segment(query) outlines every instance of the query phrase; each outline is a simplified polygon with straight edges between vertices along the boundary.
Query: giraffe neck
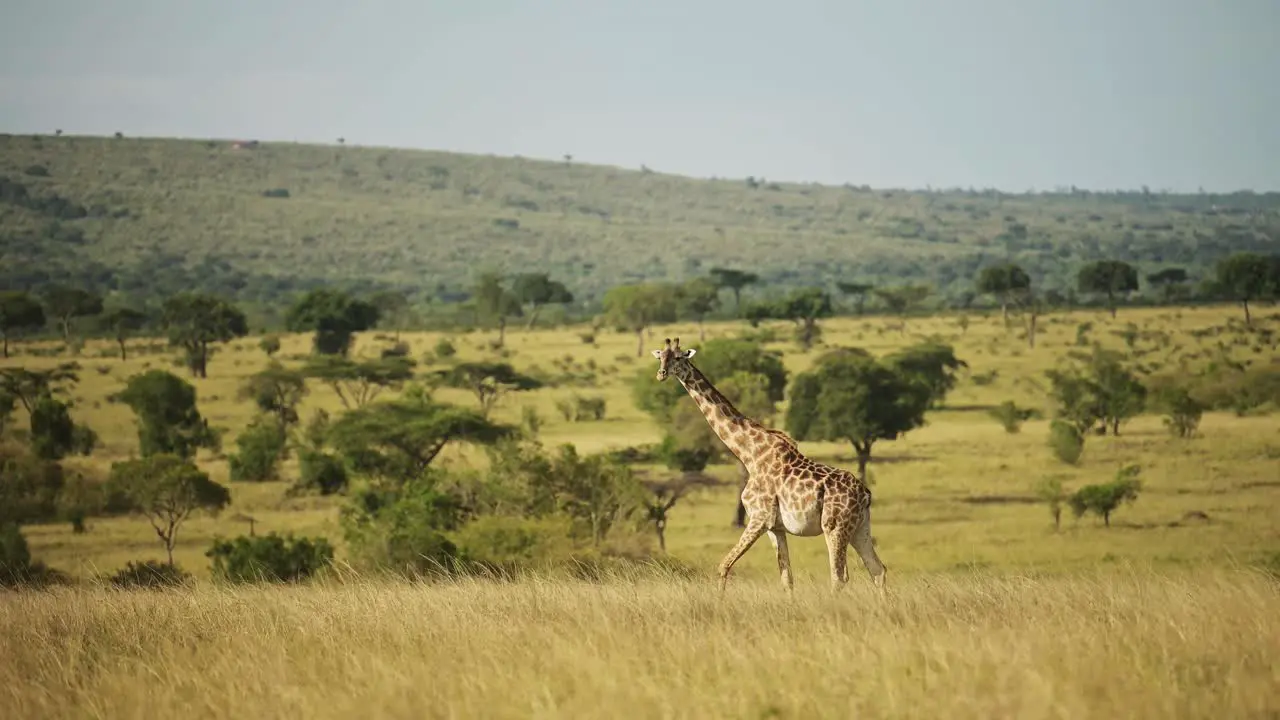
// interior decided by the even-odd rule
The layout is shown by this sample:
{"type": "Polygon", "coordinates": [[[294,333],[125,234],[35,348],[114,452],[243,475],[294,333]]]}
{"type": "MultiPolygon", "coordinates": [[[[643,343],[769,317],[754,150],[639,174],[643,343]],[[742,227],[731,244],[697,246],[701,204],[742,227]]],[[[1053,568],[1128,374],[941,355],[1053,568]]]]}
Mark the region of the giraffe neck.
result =
{"type": "Polygon", "coordinates": [[[736,457],[745,464],[752,450],[751,446],[747,442],[753,428],[764,430],[763,426],[739,412],[727,398],[715,388],[705,376],[687,361],[672,369],[673,373],[697,405],[713,431],[736,457]]]}

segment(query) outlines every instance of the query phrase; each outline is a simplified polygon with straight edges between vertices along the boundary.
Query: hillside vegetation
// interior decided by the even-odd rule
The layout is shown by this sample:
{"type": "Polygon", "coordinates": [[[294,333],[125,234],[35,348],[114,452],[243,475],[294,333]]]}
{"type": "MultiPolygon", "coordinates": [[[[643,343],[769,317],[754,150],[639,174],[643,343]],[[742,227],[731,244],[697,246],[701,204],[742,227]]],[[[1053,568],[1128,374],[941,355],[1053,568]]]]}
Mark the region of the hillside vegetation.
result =
{"type": "Polygon", "coordinates": [[[582,304],[591,305],[611,286],[644,280],[686,280],[721,265],[757,272],[763,282],[748,292],[769,293],[800,284],[929,282],[937,288],[933,303],[971,294],[978,270],[998,260],[1013,260],[1027,270],[1038,288],[1071,291],[1080,265],[1105,258],[1131,262],[1145,274],[1175,264],[1200,280],[1212,262],[1233,251],[1272,251],[1280,234],[1280,194],[1176,195],[1147,191],[1102,193],[1071,189],[1041,194],[1009,194],[986,189],[913,191],[780,183],[761,178],[695,179],[649,170],[387,148],[269,143],[242,146],[222,141],[0,135],[0,286],[33,289],[53,281],[150,297],[193,287],[235,296],[242,301],[269,300],[326,282],[358,291],[387,286],[410,290],[418,303],[457,298],[470,287],[479,267],[506,273],[541,271],[565,283],[582,304]]]}

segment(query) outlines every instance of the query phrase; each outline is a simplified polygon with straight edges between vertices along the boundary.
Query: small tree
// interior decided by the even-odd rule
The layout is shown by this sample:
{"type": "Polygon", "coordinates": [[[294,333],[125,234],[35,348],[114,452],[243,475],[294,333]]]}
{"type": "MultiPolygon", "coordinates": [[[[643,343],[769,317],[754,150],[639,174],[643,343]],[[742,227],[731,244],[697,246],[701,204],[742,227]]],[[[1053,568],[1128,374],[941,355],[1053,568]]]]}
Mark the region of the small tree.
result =
{"type": "Polygon", "coordinates": [[[461,363],[439,372],[438,377],[448,387],[469,390],[477,399],[482,416],[487,417],[499,400],[509,392],[533,390],[543,386],[538,379],[517,372],[510,364],[501,363],[473,362],[475,363],[461,363]]]}
{"type": "Polygon", "coordinates": [[[705,340],[704,321],[707,315],[711,313],[719,306],[719,287],[711,280],[704,278],[698,278],[681,285],[679,289],[678,302],[679,315],[696,320],[699,330],[699,342],[705,340]]]}
{"type": "Polygon", "coordinates": [[[512,291],[517,300],[529,309],[524,313],[527,319],[526,329],[532,329],[542,308],[550,304],[564,305],[574,301],[574,296],[563,283],[550,279],[546,273],[525,273],[516,276],[513,280],[512,291]]]}
{"type": "Polygon", "coordinates": [[[89,427],[76,424],[70,416],[68,404],[55,399],[50,393],[46,392],[37,399],[30,413],[31,447],[38,457],[48,460],[58,460],[74,452],[83,455],[89,455],[97,442],[97,435],[89,427]]]}
{"type": "Polygon", "coordinates": [[[759,281],[759,276],[754,273],[729,268],[715,267],[709,270],[710,279],[721,289],[727,288],[731,290],[734,296],[734,314],[741,314],[741,303],[740,294],[742,289],[759,281]]]}
{"type": "Polygon", "coordinates": [[[1280,262],[1255,253],[1239,252],[1220,260],[1215,267],[1216,284],[1218,291],[1240,303],[1244,311],[1246,325],[1252,325],[1249,302],[1280,294],[1280,262]]]}
{"type": "Polygon", "coordinates": [[[346,408],[359,408],[372,401],[383,391],[389,388],[397,389],[412,378],[416,362],[408,357],[390,356],[374,360],[354,361],[343,357],[322,356],[311,359],[302,372],[305,377],[317,379],[330,386],[346,408]]]}
{"type": "Polygon", "coordinates": [[[745,313],[754,325],[764,318],[790,320],[796,324],[796,341],[806,350],[810,348],[818,338],[821,332],[817,323],[819,319],[830,317],[833,312],[833,308],[829,294],[820,288],[811,287],[797,289],[785,297],[778,300],[756,304],[747,309],[745,313]]]}
{"type": "Polygon", "coordinates": [[[248,332],[247,320],[243,312],[227,301],[211,295],[196,293],[181,293],[166,300],[162,308],[162,323],[168,332],[170,344],[185,349],[187,364],[193,376],[203,378],[207,377],[207,365],[214,343],[224,343],[234,338],[245,336],[248,332]]]}
{"type": "Polygon", "coordinates": [[[1184,438],[1194,437],[1206,406],[1191,395],[1185,387],[1175,385],[1162,389],[1157,398],[1157,405],[1165,412],[1164,424],[1174,436],[1184,438]]]}
{"type": "Polygon", "coordinates": [[[976,284],[977,293],[995,296],[1000,303],[1003,319],[1008,322],[1008,304],[1019,303],[1031,289],[1031,281],[1029,275],[1019,266],[1011,262],[1007,262],[985,268],[980,272],[976,284]]]}
{"type": "Polygon", "coordinates": [[[674,477],[651,480],[642,480],[641,484],[648,493],[645,503],[648,519],[653,526],[657,535],[661,552],[666,553],[665,534],[669,513],[679,500],[695,489],[717,485],[717,481],[712,477],[696,472],[686,472],[674,477]]]}
{"type": "Polygon", "coordinates": [[[656,323],[676,321],[679,292],[676,286],[653,284],[634,284],[614,287],[607,291],[602,301],[606,317],[619,331],[635,333],[637,338],[637,358],[644,355],[644,331],[656,323]]]}
{"type": "Polygon", "coordinates": [[[324,288],[311,291],[297,301],[289,310],[285,320],[287,329],[292,332],[314,332],[313,347],[317,354],[347,356],[354,334],[375,327],[379,319],[379,309],[367,301],[354,299],[342,291],[324,288]]]}
{"type": "Polygon", "coordinates": [[[83,289],[63,286],[51,286],[44,294],[45,305],[48,312],[59,324],[64,341],[69,342],[72,320],[76,318],[97,315],[103,311],[103,301],[101,296],[83,289]]]}
{"type": "Polygon", "coordinates": [[[147,316],[140,311],[125,307],[109,309],[102,317],[102,326],[109,331],[118,344],[122,361],[127,360],[126,341],[145,326],[147,321],[147,316]]]}
{"type": "Polygon", "coordinates": [[[852,296],[855,301],[855,311],[857,315],[864,315],[865,302],[869,293],[874,290],[874,286],[870,284],[846,282],[837,282],[836,287],[842,294],[852,296]]]}
{"type": "Polygon", "coordinates": [[[1054,522],[1055,532],[1059,530],[1062,508],[1068,497],[1064,492],[1060,478],[1051,476],[1043,479],[1036,487],[1036,494],[1039,499],[1046,503],[1054,522]]]}
{"type": "Polygon", "coordinates": [[[0,335],[3,345],[3,358],[9,358],[9,341],[23,333],[37,331],[45,325],[46,320],[44,310],[40,303],[29,294],[24,292],[5,291],[0,293],[0,335]]]}
{"type": "Polygon", "coordinates": [[[205,555],[211,559],[211,573],[214,578],[234,583],[271,582],[298,582],[309,578],[332,564],[334,552],[332,545],[324,538],[296,538],[291,535],[280,536],[273,532],[265,536],[251,537],[241,536],[232,540],[216,539],[205,555]]]}
{"type": "Polygon", "coordinates": [[[272,360],[265,369],[247,378],[241,387],[238,394],[239,398],[252,400],[261,412],[271,415],[280,427],[286,429],[299,422],[297,407],[308,391],[305,380],[305,375],[300,371],[286,368],[277,361],[272,360]]]}
{"type": "Polygon", "coordinates": [[[1105,526],[1109,527],[1109,517],[1123,502],[1135,502],[1142,485],[1137,478],[1140,471],[1140,465],[1129,465],[1121,468],[1118,472],[1115,480],[1109,483],[1085,486],[1072,495],[1068,501],[1076,518],[1081,518],[1087,511],[1103,517],[1105,526]]]}
{"type": "Polygon", "coordinates": [[[1186,269],[1174,267],[1165,269],[1145,276],[1148,285],[1160,288],[1163,302],[1171,303],[1180,292],[1184,289],[1189,277],[1186,269]]]}
{"type": "Polygon", "coordinates": [[[1008,434],[1015,434],[1020,432],[1021,424],[1035,416],[1035,410],[1026,408],[1019,408],[1013,400],[1005,400],[998,406],[989,410],[988,414],[999,422],[1008,434]]]}
{"type": "Polygon", "coordinates": [[[212,481],[189,460],[172,454],[163,453],[113,464],[108,482],[108,493],[127,502],[129,508],[146,516],[166,549],[169,565],[173,566],[173,551],[180,526],[193,513],[202,509],[215,514],[230,503],[230,494],[226,487],[212,481]]]}
{"type": "Polygon", "coordinates": [[[111,398],[129,406],[137,416],[140,451],[143,456],[170,454],[183,458],[193,457],[198,448],[216,449],[219,445],[218,435],[208,425],[197,409],[195,388],[189,383],[166,371],[154,369],[130,378],[125,389],[111,398]]]}
{"type": "Polygon", "coordinates": [[[875,442],[893,440],[924,423],[924,415],[931,398],[927,386],[914,381],[860,349],[840,348],[820,357],[811,371],[797,375],[793,381],[786,416],[786,430],[798,440],[829,441],[843,440],[852,444],[857,454],[859,476],[864,477],[875,442]]]}
{"type": "Polygon", "coordinates": [[[394,331],[394,338],[398,342],[400,338],[400,333],[411,320],[413,314],[409,299],[405,292],[397,290],[388,290],[377,293],[370,298],[370,302],[377,311],[379,325],[389,325],[394,331]]]}
{"type": "Polygon", "coordinates": [[[924,301],[932,292],[932,288],[927,285],[921,284],[917,285],[906,285],[895,287],[879,288],[874,291],[876,295],[890,312],[900,317],[900,329],[905,332],[906,316],[924,301]]]}
{"type": "Polygon", "coordinates": [[[1078,288],[1081,292],[1105,295],[1107,306],[1113,319],[1117,312],[1117,297],[1127,296],[1131,292],[1137,291],[1139,287],[1137,269],[1122,261],[1104,260],[1091,263],[1081,268],[1077,277],[1078,288]]]}

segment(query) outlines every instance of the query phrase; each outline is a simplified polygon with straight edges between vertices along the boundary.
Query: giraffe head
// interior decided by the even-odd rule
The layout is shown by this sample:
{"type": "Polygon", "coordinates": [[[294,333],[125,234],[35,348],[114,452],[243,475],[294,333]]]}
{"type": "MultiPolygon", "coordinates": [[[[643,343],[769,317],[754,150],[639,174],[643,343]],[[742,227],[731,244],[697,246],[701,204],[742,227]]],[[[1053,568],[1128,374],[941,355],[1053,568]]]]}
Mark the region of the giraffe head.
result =
{"type": "Polygon", "coordinates": [[[675,337],[674,342],[670,339],[665,339],[664,349],[652,351],[652,355],[659,360],[659,366],[656,377],[660,381],[665,380],[675,367],[682,363],[687,363],[688,359],[694,356],[696,350],[692,349],[684,350],[680,349],[680,339],[675,337]]]}

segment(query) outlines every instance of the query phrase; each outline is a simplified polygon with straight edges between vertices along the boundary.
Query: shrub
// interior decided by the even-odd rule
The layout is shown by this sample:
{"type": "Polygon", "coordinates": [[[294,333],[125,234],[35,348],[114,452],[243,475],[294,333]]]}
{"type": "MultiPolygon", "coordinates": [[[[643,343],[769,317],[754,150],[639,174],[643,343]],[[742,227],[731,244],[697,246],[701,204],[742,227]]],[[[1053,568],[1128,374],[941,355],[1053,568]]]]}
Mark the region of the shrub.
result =
{"type": "Polygon", "coordinates": [[[341,511],[340,519],[354,565],[406,574],[412,576],[452,571],[456,566],[458,551],[456,545],[442,533],[455,529],[460,524],[462,509],[457,498],[441,490],[438,485],[443,476],[439,472],[428,469],[425,473],[395,488],[368,487],[355,494],[341,511]]]}
{"type": "Polygon", "coordinates": [[[67,578],[60,573],[47,567],[41,562],[32,560],[27,543],[17,523],[0,523],[0,587],[28,586],[67,582],[67,578]]]}
{"type": "Polygon", "coordinates": [[[1204,411],[1204,405],[1192,396],[1185,387],[1175,386],[1164,389],[1157,400],[1166,414],[1163,421],[1170,433],[1178,437],[1187,438],[1191,437],[1195,434],[1204,411]]]}
{"type": "Polygon", "coordinates": [[[575,398],[576,406],[576,414],[575,419],[580,420],[585,418],[599,421],[604,419],[606,412],[606,400],[602,397],[594,396],[592,397],[579,397],[575,398]]]}
{"type": "Polygon", "coordinates": [[[535,519],[496,515],[481,516],[465,525],[455,535],[459,553],[469,563],[473,563],[484,569],[508,573],[519,569],[560,564],[572,560],[575,545],[570,538],[570,521],[565,516],[555,515],[535,519]]]}
{"type": "Polygon", "coordinates": [[[1035,410],[1031,409],[1020,408],[1011,400],[1006,400],[998,406],[988,411],[990,415],[1000,423],[1007,433],[1014,434],[1020,432],[1021,424],[1037,414],[1035,410]]]}
{"type": "Polygon", "coordinates": [[[259,347],[269,358],[280,350],[281,346],[281,342],[278,336],[274,335],[269,335],[262,338],[259,343],[259,347]]]}
{"type": "Polygon", "coordinates": [[[1064,420],[1056,419],[1051,422],[1049,444],[1055,456],[1061,461],[1070,465],[1077,464],[1083,451],[1084,437],[1076,426],[1064,420]]]}
{"type": "Polygon", "coordinates": [[[247,427],[235,440],[240,452],[229,456],[230,479],[234,481],[246,481],[255,482],[278,480],[278,464],[286,448],[287,436],[283,428],[273,420],[260,417],[247,427]]]}
{"type": "Polygon", "coordinates": [[[177,566],[149,560],[142,562],[130,562],[123,568],[108,578],[109,582],[116,587],[132,589],[141,588],[160,588],[180,586],[189,583],[192,577],[177,566]]]}
{"type": "Polygon", "coordinates": [[[456,348],[452,342],[446,338],[442,338],[434,345],[434,353],[436,358],[440,360],[446,360],[455,356],[457,352],[456,348]]]}
{"type": "Polygon", "coordinates": [[[349,481],[347,470],[340,458],[320,450],[304,449],[299,452],[299,462],[300,476],[295,486],[297,490],[307,492],[317,492],[322,495],[330,495],[340,493],[347,489],[349,481]]]}
{"type": "Polygon", "coordinates": [[[334,550],[325,538],[295,538],[291,535],[281,536],[274,533],[256,537],[240,536],[232,540],[216,539],[205,554],[212,559],[212,576],[217,579],[237,583],[260,582],[295,582],[309,578],[332,563],[334,550]]]}

